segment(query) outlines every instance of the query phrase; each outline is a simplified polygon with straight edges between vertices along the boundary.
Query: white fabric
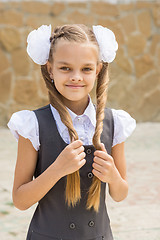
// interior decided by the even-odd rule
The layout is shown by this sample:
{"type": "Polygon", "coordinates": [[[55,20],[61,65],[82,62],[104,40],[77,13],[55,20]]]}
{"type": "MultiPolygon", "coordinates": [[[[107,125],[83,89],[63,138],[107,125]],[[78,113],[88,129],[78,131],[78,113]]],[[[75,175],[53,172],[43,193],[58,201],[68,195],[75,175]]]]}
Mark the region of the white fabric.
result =
{"type": "MultiPolygon", "coordinates": [[[[94,133],[96,122],[96,115],[95,108],[90,98],[89,104],[82,115],[78,115],[78,116],[68,108],[67,108],[71,116],[73,123],[73,125],[76,130],[79,137],[79,139],[81,139],[85,145],[91,145],[92,143],[92,138],[94,133]]],[[[69,144],[70,142],[69,134],[68,131],[67,127],[63,124],[60,118],[60,116],[56,109],[51,105],[50,105],[53,115],[56,121],[57,127],[60,134],[64,141],[69,144]]]]}
{"type": "Polygon", "coordinates": [[[43,25],[37,29],[30,32],[27,38],[27,44],[28,42],[27,48],[27,52],[28,54],[35,63],[42,65],[46,64],[48,60],[49,56],[50,49],[51,43],[50,44],[51,30],[51,25],[47,26],[48,25],[43,25]]]}
{"type": "MultiPolygon", "coordinates": [[[[35,113],[32,111],[27,110],[23,110],[13,114],[8,124],[8,126],[18,142],[19,134],[25,138],[28,138],[31,142],[36,151],[38,151],[40,145],[39,140],[39,131],[38,122],[35,113]]],[[[73,124],[77,132],[79,137],[83,142],[84,145],[88,145],[92,144],[92,138],[95,130],[96,118],[95,109],[91,100],[90,100],[89,104],[84,113],[78,116],[70,110],[69,111],[71,115],[72,121],[73,119],[73,124]]],[[[112,147],[123,142],[131,135],[134,130],[136,126],[136,122],[128,113],[123,110],[119,110],[111,109],[113,114],[114,122],[114,136],[113,143],[112,147]]],[[[54,118],[55,118],[58,130],[61,136],[66,143],[70,142],[68,131],[65,125],[61,122],[59,114],[55,108],[50,105],[54,118]]]]}
{"type": "Polygon", "coordinates": [[[104,61],[105,62],[111,63],[115,58],[116,56],[116,52],[118,49],[118,44],[115,37],[114,33],[111,30],[100,25],[96,25],[98,26],[93,26],[93,31],[99,46],[100,52],[100,59],[104,61]]]}
{"type": "MultiPolygon", "coordinates": [[[[43,65],[47,63],[49,56],[50,49],[51,45],[50,41],[51,33],[51,25],[47,26],[48,25],[43,25],[37,29],[30,32],[27,38],[27,44],[28,42],[27,48],[27,52],[28,54],[34,62],[40,65],[43,65]]],[[[93,26],[93,31],[98,43],[100,51],[100,59],[104,61],[105,62],[111,63],[115,58],[117,49],[118,49],[118,44],[115,38],[114,34],[111,30],[100,25],[96,25],[98,26],[93,26]]]]}
{"type": "Polygon", "coordinates": [[[10,129],[12,133],[18,142],[19,136],[20,135],[25,138],[30,140],[32,144],[36,151],[38,151],[40,143],[39,142],[39,131],[38,122],[35,113],[32,111],[27,110],[23,110],[21,111],[20,111],[13,113],[10,120],[8,124],[7,124],[10,129]]]}

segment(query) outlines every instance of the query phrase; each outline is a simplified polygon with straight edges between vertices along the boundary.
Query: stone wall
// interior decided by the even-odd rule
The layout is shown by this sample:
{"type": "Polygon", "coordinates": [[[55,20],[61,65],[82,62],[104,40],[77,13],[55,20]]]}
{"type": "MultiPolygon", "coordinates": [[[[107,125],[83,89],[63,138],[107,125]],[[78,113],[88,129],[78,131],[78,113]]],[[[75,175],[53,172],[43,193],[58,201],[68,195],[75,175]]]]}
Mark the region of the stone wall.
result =
{"type": "MultiPolygon", "coordinates": [[[[83,23],[90,26],[100,24],[109,28],[115,33],[119,44],[116,60],[110,64],[110,84],[108,94],[108,106],[117,109],[123,109],[127,111],[138,121],[160,121],[160,71],[159,67],[160,61],[160,3],[154,2],[138,2],[126,4],[121,3],[113,5],[103,1],[99,2],[89,1],[91,2],[56,2],[52,1],[44,2],[31,1],[27,2],[22,1],[16,2],[0,2],[0,125],[5,125],[13,112],[24,109],[32,109],[48,103],[48,99],[47,92],[40,74],[40,68],[27,56],[26,49],[26,39],[29,32],[43,24],[55,26],[67,23],[83,23]]],[[[95,102],[94,90],[92,95],[95,102]]]]}

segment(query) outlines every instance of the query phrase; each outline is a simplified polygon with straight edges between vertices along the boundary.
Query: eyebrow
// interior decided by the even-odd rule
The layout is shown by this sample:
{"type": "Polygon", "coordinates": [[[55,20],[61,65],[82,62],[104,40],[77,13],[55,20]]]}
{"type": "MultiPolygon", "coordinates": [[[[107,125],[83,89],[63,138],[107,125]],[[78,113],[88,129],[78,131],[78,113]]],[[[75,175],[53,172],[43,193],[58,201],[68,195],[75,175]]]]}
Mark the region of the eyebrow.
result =
{"type": "MultiPolygon", "coordinates": [[[[72,64],[65,62],[61,61],[56,63],[58,63],[59,64],[66,65],[70,65],[72,64]]],[[[82,64],[85,66],[94,66],[94,63],[85,63],[87,64],[82,64]]]]}
{"type": "Polygon", "coordinates": [[[59,64],[70,65],[69,63],[65,62],[56,62],[59,64]]]}

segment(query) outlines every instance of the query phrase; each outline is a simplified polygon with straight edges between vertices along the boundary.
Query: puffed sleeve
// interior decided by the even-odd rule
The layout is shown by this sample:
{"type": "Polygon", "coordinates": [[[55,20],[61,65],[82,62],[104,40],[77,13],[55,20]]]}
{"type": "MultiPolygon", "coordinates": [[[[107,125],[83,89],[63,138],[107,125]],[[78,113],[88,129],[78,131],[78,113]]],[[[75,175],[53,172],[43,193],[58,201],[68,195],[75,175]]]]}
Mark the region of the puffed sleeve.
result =
{"type": "Polygon", "coordinates": [[[40,144],[39,141],[39,131],[38,122],[35,113],[32,111],[27,110],[24,110],[20,111],[13,113],[7,125],[15,138],[18,141],[20,135],[25,138],[30,140],[32,144],[36,151],[40,150],[39,149],[40,144]]]}
{"type": "Polygon", "coordinates": [[[114,124],[114,134],[113,143],[112,147],[125,141],[132,133],[135,129],[136,125],[136,121],[130,115],[130,114],[123,110],[119,110],[111,109],[113,114],[114,124]]]}

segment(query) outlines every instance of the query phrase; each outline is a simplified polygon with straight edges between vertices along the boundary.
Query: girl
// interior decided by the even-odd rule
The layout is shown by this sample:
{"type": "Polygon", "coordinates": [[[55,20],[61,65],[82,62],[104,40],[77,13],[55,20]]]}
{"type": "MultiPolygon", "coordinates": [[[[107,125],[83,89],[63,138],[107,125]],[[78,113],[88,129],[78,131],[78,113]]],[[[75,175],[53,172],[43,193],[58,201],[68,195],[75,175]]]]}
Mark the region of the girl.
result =
{"type": "Polygon", "coordinates": [[[9,122],[8,126],[18,140],[18,152],[13,189],[13,202],[17,208],[24,210],[39,202],[31,221],[26,240],[87,240],[113,239],[110,227],[110,223],[105,204],[106,193],[105,188],[107,182],[110,195],[116,201],[121,201],[127,196],[128,188],[126,176],[126,167],[124,149],[124,141],[132,132],[135,128],[135,121],[126,111],[105,108],[106,98],[106,92],[108,85],[108,64],[114,60],[118,46],[113,32],[101,26],[94,26],[90,29],[83,25],[74,24],[57,27],[51,35],[51,26],[42,26],[37,30],[32,31],[27,38],[28,45],[27,52],[34,62],[41,65],[41,71],[49,93],[50,104],[34,111],[23,110],[13,114],[9,122]],[[94,85],[97,81],[97,105],[94,106],[89,95],[94,85]]]}

